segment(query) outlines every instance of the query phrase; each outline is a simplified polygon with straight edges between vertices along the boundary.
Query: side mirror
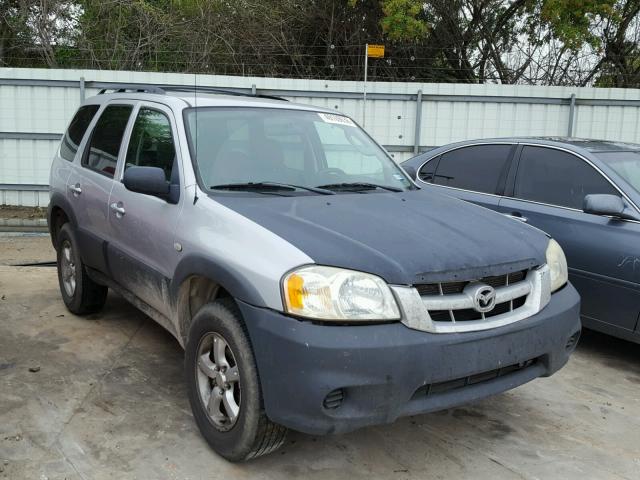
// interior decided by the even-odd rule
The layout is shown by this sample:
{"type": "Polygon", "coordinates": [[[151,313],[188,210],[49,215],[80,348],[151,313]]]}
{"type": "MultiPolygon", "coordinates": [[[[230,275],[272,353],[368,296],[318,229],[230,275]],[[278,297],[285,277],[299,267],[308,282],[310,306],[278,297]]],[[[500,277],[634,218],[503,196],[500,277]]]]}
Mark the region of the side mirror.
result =
{"type": "Polygon", "coordinates": [[[401,163],[401,166],[405,172],[409,175],[411,179],[415,181],[417,178],[417,171],[415,167],[411,165],[402,165],[401,163]]]}
{"type": "Polygon", "coordinates": [[[623,218],[624,217],[625,205],[621,197],[610,194],[590,194],[585,196],[583,204],[583,210],[585,213],[623,218]]]}
{"type": "Polygon", "coordinates": [[[166,180],[164,170],[158,167],[142,166],[131,166],[125,170],[123,177],[123,184],[128,190],[139,193],[155,196],[166,199],[170,191],[170,185],[166,180]]]}

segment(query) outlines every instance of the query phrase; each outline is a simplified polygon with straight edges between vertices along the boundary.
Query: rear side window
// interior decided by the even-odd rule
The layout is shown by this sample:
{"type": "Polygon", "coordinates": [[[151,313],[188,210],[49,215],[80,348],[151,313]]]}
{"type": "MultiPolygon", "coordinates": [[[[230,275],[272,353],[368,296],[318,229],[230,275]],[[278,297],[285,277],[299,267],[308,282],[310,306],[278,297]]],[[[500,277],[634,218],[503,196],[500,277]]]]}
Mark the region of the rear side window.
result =
{"type": "Polygon", "coordinates": [[[515,194],[517,198],[582,210],[584,197],[588,194],[609,194],[620,195],[615,189],[601,174],[585,161],[570,153],[559,150],[542,147],[527,146],[523,148],[516,178],[515,194]]]}
{"type": "Polygon", "coordinates": [[[176,156],[170,121],[165,114],[156,110],[147,108],[141,108],[135,121],[126,156],[125,170],[131,166],[149,166],[162,168],[165,173],[166,181],[171,181],[176,156]]]}
{"type": "Polygon", "coordinates": [[[446,153],[441,156],[434,173],[428,171],[433,165],[434,161],[428,162],[421,170],[421,178],[432,176],[432,183],[440,185],[484,193],[495,194],[501,177],[504,173],[512,146],[502,145],[482,145],[460,148],[446,153]]]}
{"type": "Polygon", "coordinates": [[[430,160],[425,164],[422,167],[418,173],[419,178],[423,181],[433,183],[435,172],[439,163],[440,157],[437,157],[430,160]]]}
{"type": "Polygon", "coordinates": [[[62,158],[69,161],[73,161],[81,142],[88,127],[99,107],[99,105],[86,105],[79,108],[71,122],[67,131],[64,136],[60,149],[60,154],[62,158]]]}
{"type": "Polygon", "coordinates": [[[83,157],[82,165],[109,177],[113,178],[115,172],[119,151],[123,136],[125,130],[133,107],[130,105],[111,105],[106,107],[100,116],[93,130],[88,148],[83,157]]]}

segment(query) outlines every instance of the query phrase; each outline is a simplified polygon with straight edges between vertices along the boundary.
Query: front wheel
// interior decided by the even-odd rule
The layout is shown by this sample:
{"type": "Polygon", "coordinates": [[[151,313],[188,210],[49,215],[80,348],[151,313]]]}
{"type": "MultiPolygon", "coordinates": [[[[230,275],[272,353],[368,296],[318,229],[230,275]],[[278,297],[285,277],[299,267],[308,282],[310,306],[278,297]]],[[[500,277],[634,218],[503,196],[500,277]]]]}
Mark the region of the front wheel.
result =
{"type": "Polygon", "coordinates": [[[264,411],[258,373],[251,345],[248,338],[239,309],[232,299],[225,298],[201,307],[195,316],[190,329],[185,354],[185,373],[189,399],[197,426],[211,447],[222,456],[231,461],[243,461],[272,452],[284,444],[287,429],[270,421],[264,411]]]}

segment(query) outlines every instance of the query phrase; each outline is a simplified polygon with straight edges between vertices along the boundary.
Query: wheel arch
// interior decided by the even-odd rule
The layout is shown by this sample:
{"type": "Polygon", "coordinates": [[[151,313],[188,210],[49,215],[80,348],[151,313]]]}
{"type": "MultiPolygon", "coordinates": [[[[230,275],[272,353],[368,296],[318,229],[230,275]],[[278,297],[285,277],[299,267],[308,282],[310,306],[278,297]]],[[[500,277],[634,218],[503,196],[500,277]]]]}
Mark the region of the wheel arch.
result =
{"type": "Polygon", "coordinates": [[[52,194],[47,211],[47,221],[52,243],[55,249],[57,242],[57,236],[62,226],[66,223],[70,223],[75,229],[77,226],[77,221],[70,204],[64,195],[56,192],[52,194]]]}
{"type": "Polygon", "coordinates": [[[182,345],[185,345],[193,318],[199,309],[205,304],[221,298],[228,297],[256,305],[263,305],[263,298],[250,282],[242,278],[236,273],[214,261],[198,255],[190,255],[182,260],[179,264],[170,285],[170,294],[174,301],[174,310],[176,314],[176,327],[178,338],[182,345]]]}

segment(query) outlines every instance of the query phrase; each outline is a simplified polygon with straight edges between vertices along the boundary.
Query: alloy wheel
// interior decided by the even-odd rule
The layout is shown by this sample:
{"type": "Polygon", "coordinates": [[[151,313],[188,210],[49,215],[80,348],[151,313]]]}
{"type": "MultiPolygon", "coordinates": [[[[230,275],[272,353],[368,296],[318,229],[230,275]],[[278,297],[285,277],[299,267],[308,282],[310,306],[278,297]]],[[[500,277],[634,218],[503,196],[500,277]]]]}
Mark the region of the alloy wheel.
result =
{"type": "Polygon", "coordinates": [[[73,249],[71,244],[68,240],[64,240],[62,247],[62,253],[60,265],[63,286],[67,295],[72,298],[76,289],[76,265],[74,260],[73,249]]]}
{"type": "Polygon", "coordinates": [[[240,410],[241,398],[239,370],[235,357],[227,341],[219,333],[209,333],[201,338],[198,349],[196,372],[196,377],[200,399],[210,419],[217,429],[224,431],[230,430],[236,423],[240,410]]]}

